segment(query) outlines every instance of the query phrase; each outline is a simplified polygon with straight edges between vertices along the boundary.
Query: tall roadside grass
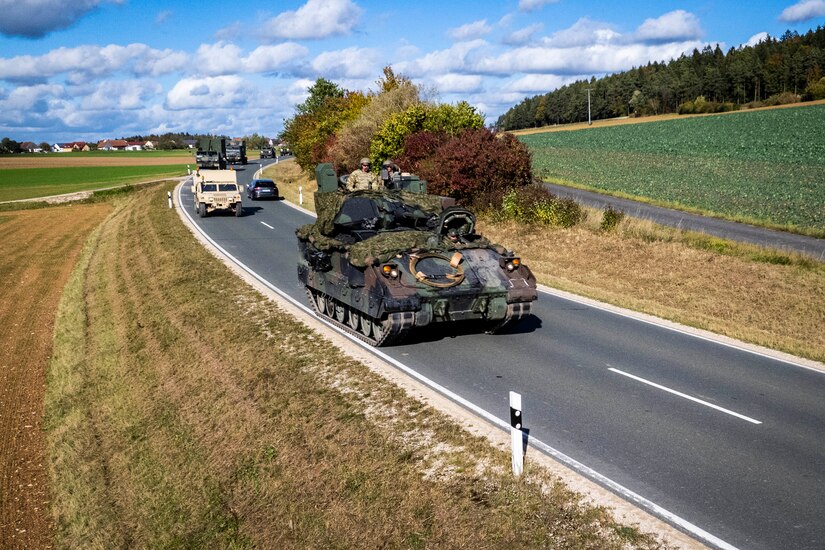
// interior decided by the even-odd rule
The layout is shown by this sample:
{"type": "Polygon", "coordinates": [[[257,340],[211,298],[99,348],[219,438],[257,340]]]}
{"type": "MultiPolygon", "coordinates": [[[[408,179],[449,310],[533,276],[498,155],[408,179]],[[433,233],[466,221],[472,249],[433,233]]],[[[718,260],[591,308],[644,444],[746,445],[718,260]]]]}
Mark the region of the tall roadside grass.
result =
{"type": "Polygon", "coordinates": [[[509,455],[470,435],[427,405],[415,400],[342,353],[246,285],[198,244],[166,204],[167,186],[123,195],[109,218],[90,239],[61,303],[55,334],[55,353],[49,374],[46,410],[57,547],[314,548],[663,548],[659,542],[613,520],[606,510],[586,505],[547,474],[527,465],[526,475],[517,481],[509,474],[509,455]]]}

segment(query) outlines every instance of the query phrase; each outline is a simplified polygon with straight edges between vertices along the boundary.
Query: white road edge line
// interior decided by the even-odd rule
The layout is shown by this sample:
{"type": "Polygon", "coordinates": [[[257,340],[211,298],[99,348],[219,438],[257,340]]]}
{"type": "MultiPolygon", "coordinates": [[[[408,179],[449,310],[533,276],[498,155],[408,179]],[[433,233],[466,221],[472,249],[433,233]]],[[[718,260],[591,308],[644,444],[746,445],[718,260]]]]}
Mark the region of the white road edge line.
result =
{"type": "Polygon", "coordinates": [[[752,418],[708,402],[656,383],[629,373],[610,367],[608,370],[672,394],[722,412],[757,425],[762,424],[762,422],[752,418]]]}
{"type": "MultiPolygon", "coordinates": [[[[498,427],[509,433],[510,422],[501,419],[426,377],[374,347],[340,330],[317,315],[307,306],[288,295],[267,281],[228,252],[201,229],[185,208],[180,208],[181,212],[189,219],[191,224],[203,237],[225,256],[265,286],[289,302],[350,340],[365,350],[379,357],[393,366],[498,427]]],[[[609,489],[623,498],[659,517],[701,541],[708,543],[722,550],[739,550],[728,543],[627,488],[587,466],[533,437],[529,437],[528,444],[550,456],[583,475],[609,489]]],[[[183,185],[178,186],[178,203],[182,204],[181,190],[183,185]]]]}
{"type": "Polygon", "coordinates": [[[265,226],[269,228],[274,230],[274,227],[262,221],[260,223],[265,226]]]}
{"type": "Polygon", "coordinates": [[[633,311],[597,301],[593,299],[538,284],[537,289],[541,292],[571,302],[580,304],[661,328],[730,348],[822,374],[825,374],[825,365],[819,362],[798,357],[759,346],[749,344],[703,330],[684,326],[672,321],[656,317],[652,315],[633,311]]]}

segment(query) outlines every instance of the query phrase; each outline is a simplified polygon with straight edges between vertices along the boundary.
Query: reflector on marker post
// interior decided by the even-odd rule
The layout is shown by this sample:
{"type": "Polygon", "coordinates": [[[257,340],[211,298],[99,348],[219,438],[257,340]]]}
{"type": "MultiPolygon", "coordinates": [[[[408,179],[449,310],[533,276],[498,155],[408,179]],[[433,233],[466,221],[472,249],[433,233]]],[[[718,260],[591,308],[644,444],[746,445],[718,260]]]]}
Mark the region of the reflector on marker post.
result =
{"type": "Polygon", "coordinates": [[[512,391],[509,393],[510,403],[510,415],[511,431],[512,453],[512,462],[513,472],[515,476],[520,476],[523,471],[523,466],[524,456],[522,430],[523,423],[522,414],[522,404],[521,395],[512,391]]]}

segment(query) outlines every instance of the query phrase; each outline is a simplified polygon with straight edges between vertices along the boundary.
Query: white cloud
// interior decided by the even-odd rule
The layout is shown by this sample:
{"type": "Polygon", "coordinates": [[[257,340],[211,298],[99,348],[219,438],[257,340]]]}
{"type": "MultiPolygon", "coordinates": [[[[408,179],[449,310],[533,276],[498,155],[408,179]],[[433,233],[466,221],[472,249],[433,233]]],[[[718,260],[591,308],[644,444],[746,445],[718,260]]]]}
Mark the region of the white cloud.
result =
{"type": "Polygon", "coordinates": [[[277,38],[296,39],[320,39],[332,36],[349,34],[357,23],[363,10],[350,0],[309,0],[302,7],[295,11],[286,11],[271,19],[263,25],[263,31],[265,35],[277,38]]]}
{"type": "Polygon", "coordinates": [[[529,74],[510,82],[501,89],[506,92],[515,92],[521,94],[526,94],[545,93],[553,90],[582,78],[581,75],[565,77],[549,74],[529,74]]]}
{"type": "Polygon", "coordinates": [[[213,44],[201,44],[198,48],[195,61],[194,66],[198,73],[208,75],[223,75],[237,73],[240,69],[242,54],[242,50],[239,46],[228,42],[220,41],[213,44]]]}
{"type": "Polygon", "coordinates": [[[215,38],[220,41],[229,41],[240,38],[243,34],[244,30],[244,26],[239,22],[235,22],[221,28],[215,32],[215,38]]]}
{"type": "Polygon", "coordinates": [[[571,27],[558,31],[551,36],[542,40],[542,44],[546,46],[563,48],[596,44],[606,44],[617,41],[621,38],[621,35],[612,28],[612,26],[606,23],[595,21],[585,17],[578,20],[571,27]]]}
{"type": "Polygon", "coordinates": [[[72,82],[80,82],[93,78],[102,77],[120,71],[131,70],[140,74],[160,75],[178,69],[186,62],[185,54],[168,50],[155,50],[143,44],[131,44],[124,46],[111,44],[103,47],[88,45],[71,48],[61,47],[40,56],[23,55],[12,58],[0,58],[0,79],[29,81],[44,80],[63,73],[70,73],[72,82]]]}
{"type": "Polygon", "coordinates": [[[447,74],[434,77],[432,79],[439,92],[446,93],[471,93],[480,91],[482,88],[482,77],[478,75],[447,74]]]}
{"type": "Polygon", "coordinates": [[[486,19],[483,19],[454,28],[449,29],[447,32],[447,36],[454,41],[464,41],[479,38],[488,34],[492,31],[492,27],[488,24],[486,19]]]}
{"type": "Polygon", "coordinates": [[[0,34],[33,38],[43,37],[53,31],[69,27],[88,13],[104,3],[121,3],[121,0],[74,0],[67,2],[63,0],[0,0],[0,12],[2,16],[0,20],[0,34]]]}
{"type": "Polygon", "coordinates": [[[825,0],[802,0],[795,4],[784,9],[778,19],[785,22],[800,22],[810,20],[818,17],[825,16],[825,0]]]}
{"type": "Polygon", "coordinates": [[[539,32],[543,27],[543,23],[536,23],[512,32],[503,38],[503,43],[509,45],[522,45],[530,41],[535,33],[539,32]]]}
{"type": "Polygon", "coordinates": [[[138,80],[106,81],[100,84],[93,93],[82,99],[79,104],[81,110],[101,110],[105,111],[126,110],[135,110],[144,108],[147,102],[162,92],[162,87],[153,80],[138,80]]]}
{"type": "Polygon", "coordinates": [[[471,65],[470,56],[478,50],[488,45],[486,41],[480,39],[468,42],[460,42],[445,50],[438,50],[412,61],[395,64],[394,68],[400,73],[410,77],[445,74],[452,72],[465,72],[464,69],[471,65]]]}
{"type": "Polygon", "coordinates": [[[367,78],[378,73],[379,54],[375,50],[363,48],[352,47],[342,50],[320,53],[311,63],[312,69],[327,78],[367,78]]]}
{"type": "Polygon", "coordinates": [[[209,109],[226,107],[241,106],[256,94],[248,82],[235,75],[220,76],[201,78],[185,78],[177,82],[167,94],[166,99],[166,107],[171,110],[198,109],[209,109]]]}
{"type": "Polygon", "coordinates": [[[156,14],[155,19],[155,24],[162,24],[166,22],[174,13],[170,10],[162,10],[156,14]]]}
{"type": "Polygon", "coordinates": [[[695,41],[655,45],[645,44],[608,45],[598,44],[584,47],[564,48],[540,47],[527,47],[517,48],[494,57],[489,57],[479,61],[473,68],[479,73],[507,75],[520,72],[527,73],[558,74],[568,75],[579,74],[601,74],[627,70],[654,60],[665,61],[677,58],[683,53],[704,46],[700,42],[695,41]]]}
{"type": "Polygon", "coordinates": [[[752,36],[744,45],[747,46],[754,46],[763,41],[768,37],[768,32],[761,32],[752,36]]]}
{"type": "Polygon", "coordinates": [[[53,99],[66,95],[63,86],[51,84],[41,84],[32,86],[21,86],[14,89],[4,98],[0,100],[0,123],[6,123],[14,121],[19,122],[33,115],[42,115],[48,112],[48,102],[53,99]]]}
{"type": "Polygon", "coordinates": [[[642,25],[637,29],[636,36],[639,40],[654,42],[670,42],[684,40],[699,39],[703,34],[698,18],[692,13],[682,10],[676,10],[655,18],[646,19],[642,25]]]}
{"type": "Polygon", "coordinates": [[[275,45],[268,45],[260,46],[251,52],[243,61],[243,67],[247,72],[258,73],[264,73],[279,70],[293,65],[298,62],[309,54],[309,50],[305,47],[299,44],[292,42],[286,42],[275,45]]]}
{"type": "Polygon", "coordinates": [[[557,2],[559,0],[519,0],[519,10],[524,12],[528,12],[536,10],[544,6],[545,5],[557,2]]]}

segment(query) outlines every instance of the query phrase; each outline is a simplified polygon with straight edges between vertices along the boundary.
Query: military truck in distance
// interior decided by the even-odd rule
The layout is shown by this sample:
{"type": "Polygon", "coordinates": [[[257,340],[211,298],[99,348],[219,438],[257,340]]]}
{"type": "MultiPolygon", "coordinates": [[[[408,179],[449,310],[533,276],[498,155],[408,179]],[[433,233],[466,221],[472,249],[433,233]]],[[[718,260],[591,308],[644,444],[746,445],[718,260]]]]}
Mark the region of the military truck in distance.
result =
{"type": "Polygon", "coordinates": [[[387,345],[399,339],[412,328],[439,322],[482,321],[487,333],[495,333],[531,313],[532,302],[537,298],[536,281],[531,271],[513,253],[475,233],[475,218],[472,212],[456,205],[452,199],[426,194],[426,182],[405,173],[394,181],[393,189],[347,192],[343,190],[331,164],[321,164],[316,167],[317,190],[315,197],[317,221],[297,229],[299,251],[298,276],[316,313],[342,329],[375,346],[387,345]]]}
{"type": "Polygon", "coordinates": [[[264,146],[263,148],[262,146],[260,153],[260,157],[261,159],[268,158],[274,158],[274,149],[270,146],[264,146]]]}
{"type": "Polygon", "coordinates": [[[197,170],[193,176],[192,190],[194,197],[194,208],[199,217],[204,217],[213,212],[221,210],[230,210],[238,217],[242,216],[243,211],[240,187],[237,183],[237,172],[233,170],[197,170]]]}
{"type": "Polygon", "coordinates": [[[209,137],[207,138],[202,138],[198,140],[198,147],[195,156],[198,169],[225,169],[227,165],[226,152],[226,138],[209,137]]]}
{"type": "Polygon", "coordinates": [[[227,164],[239,164],[246,165],[248,161],[246,151],[246,144],[245,140],[237,139],[226,141],[226,160],[227,164]]]}

